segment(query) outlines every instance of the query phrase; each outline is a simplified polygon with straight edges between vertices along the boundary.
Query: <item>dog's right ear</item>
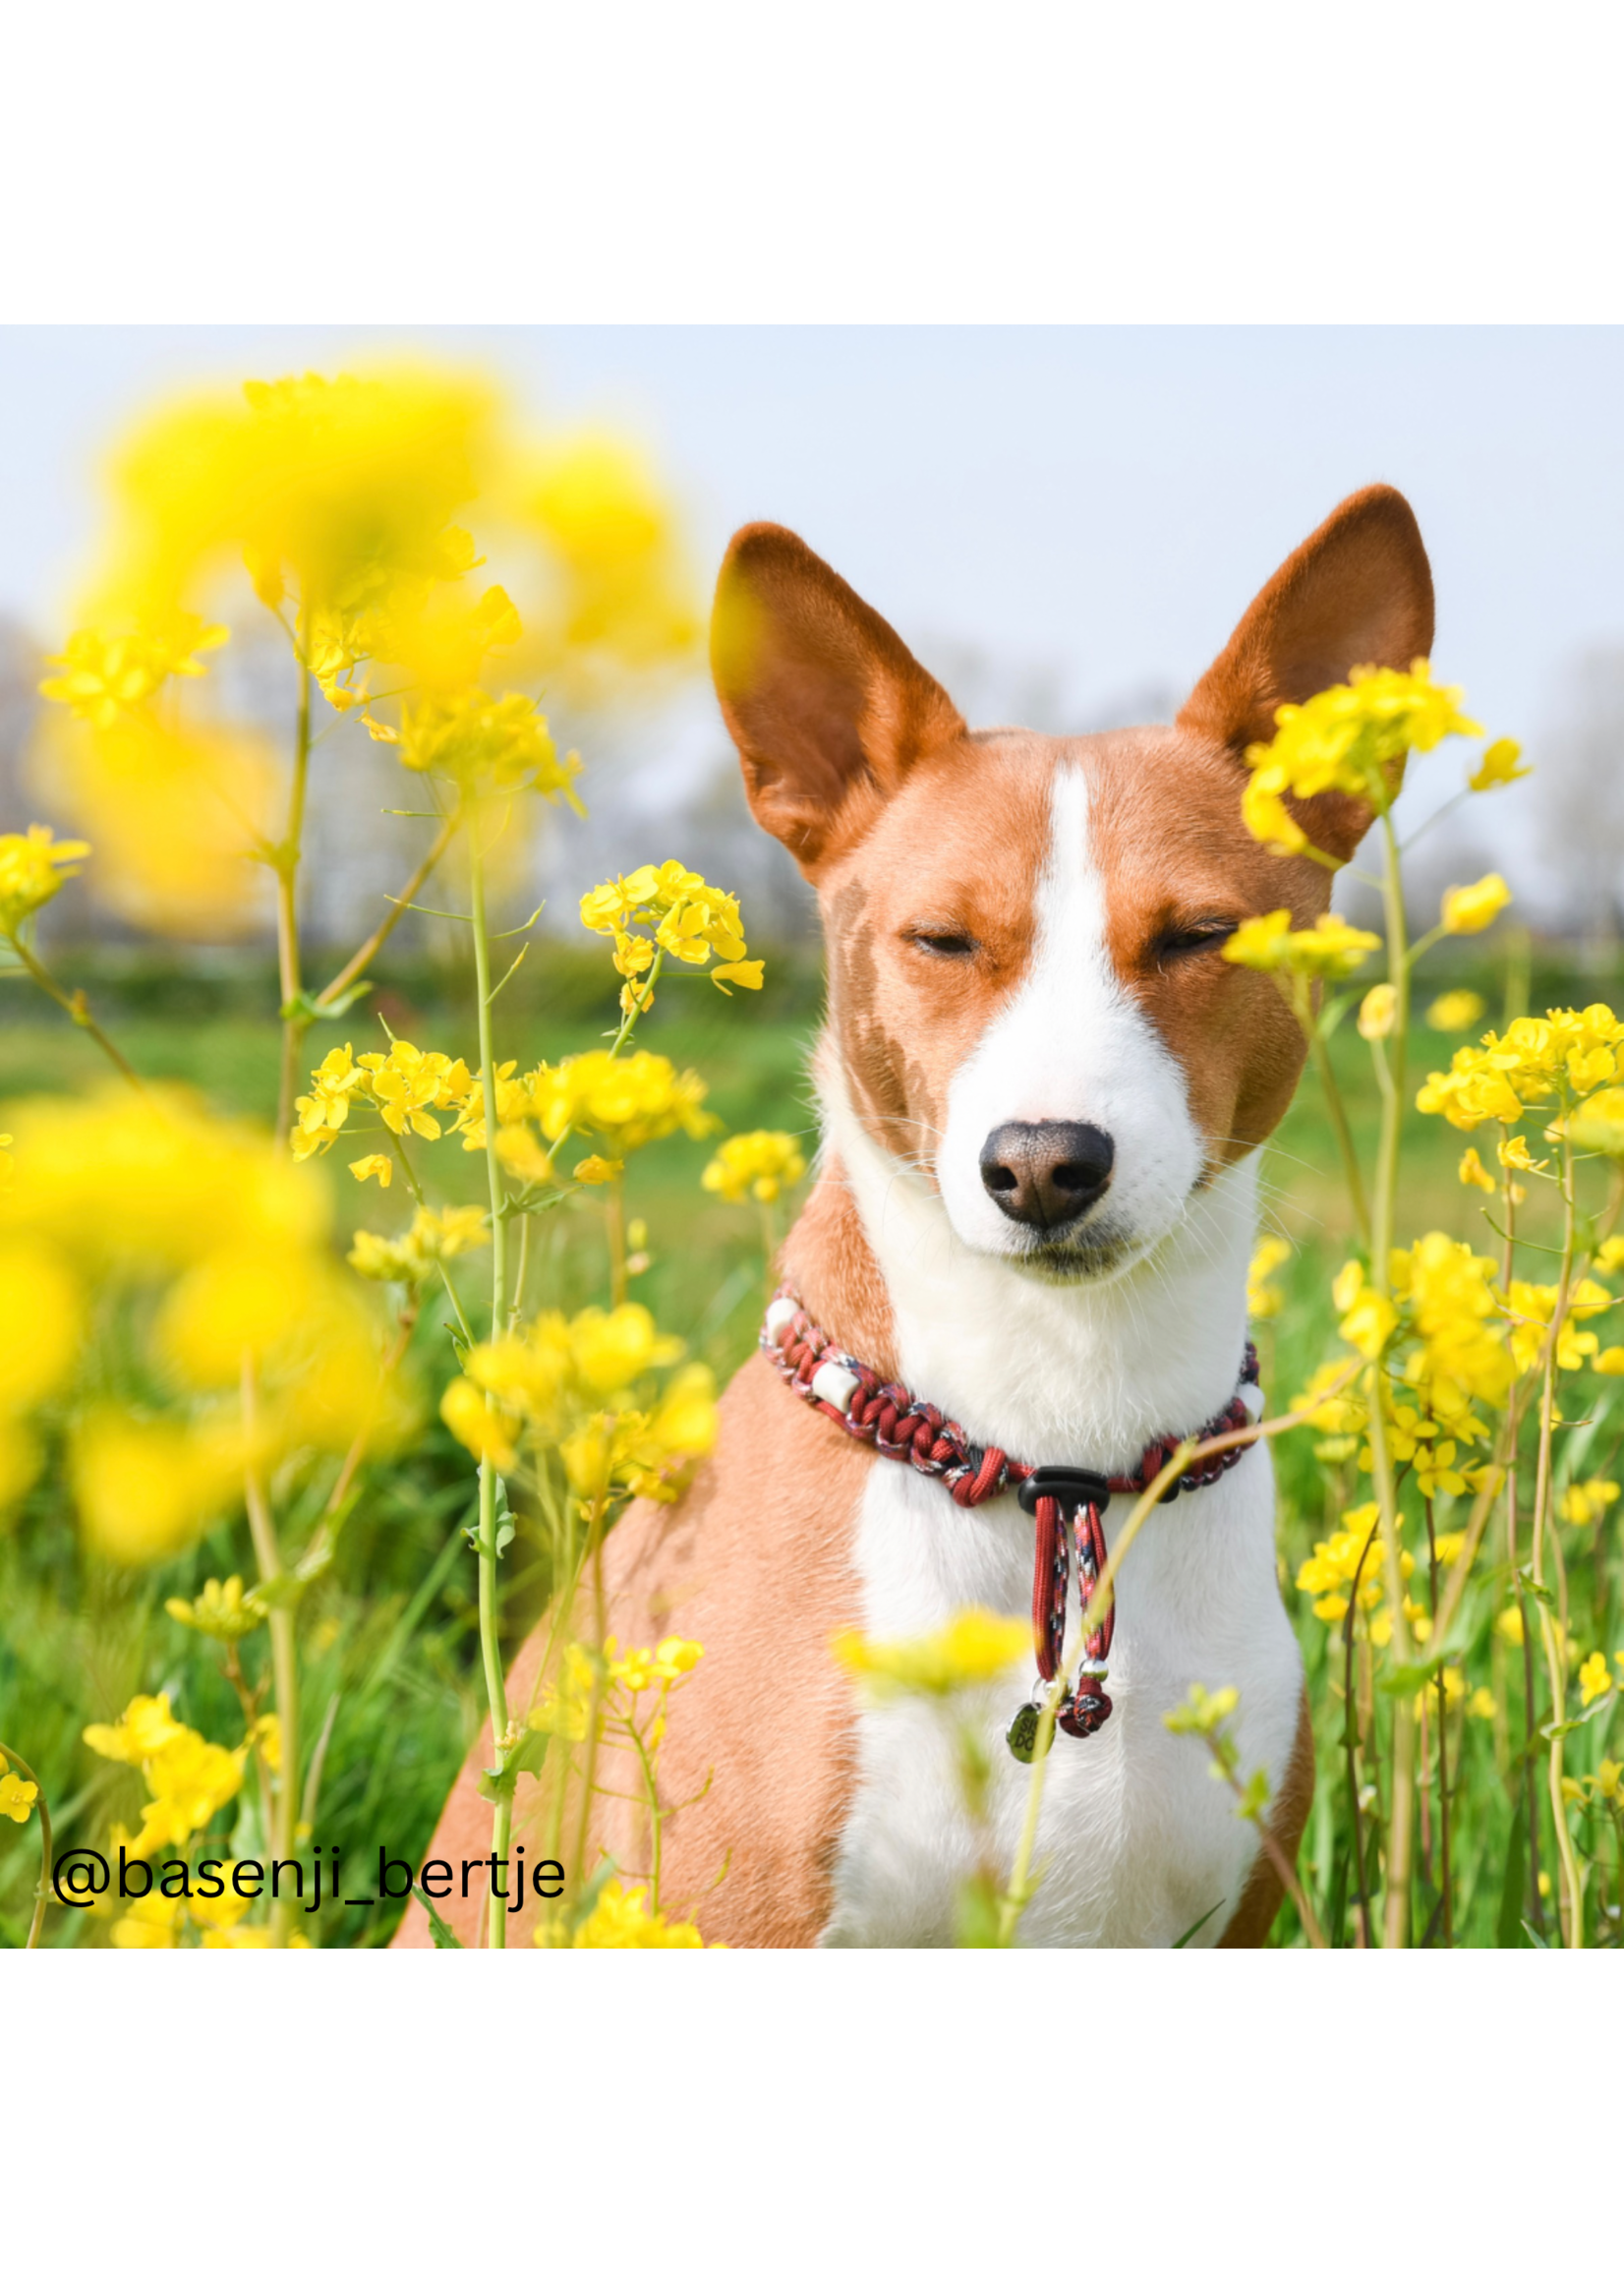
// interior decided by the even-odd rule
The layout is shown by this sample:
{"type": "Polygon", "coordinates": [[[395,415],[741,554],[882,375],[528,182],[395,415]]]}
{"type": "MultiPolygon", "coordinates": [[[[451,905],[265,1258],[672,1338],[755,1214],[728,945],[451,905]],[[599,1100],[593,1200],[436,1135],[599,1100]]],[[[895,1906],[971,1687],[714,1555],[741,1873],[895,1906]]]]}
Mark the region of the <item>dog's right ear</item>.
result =
{"type": "Polygon", "coordinates": [[[740,754],[748,802],[759,825],[783,843],[810,877],[833,852],[855,842],[920,756],[964,734],[964,722],[949,698],[887,623],[791,531],[764,522],[747,526],[733,537],[720,573],[712,624],[712,669],[724,718],[740,754]]]}

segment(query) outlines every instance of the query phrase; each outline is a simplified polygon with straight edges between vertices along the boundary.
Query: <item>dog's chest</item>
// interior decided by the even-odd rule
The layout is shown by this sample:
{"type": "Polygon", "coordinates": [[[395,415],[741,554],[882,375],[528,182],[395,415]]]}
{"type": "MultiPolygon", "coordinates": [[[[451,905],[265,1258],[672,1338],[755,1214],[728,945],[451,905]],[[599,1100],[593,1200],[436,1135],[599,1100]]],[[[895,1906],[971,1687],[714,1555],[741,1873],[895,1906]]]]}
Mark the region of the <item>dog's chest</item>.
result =
{"type": "MultiPolygon", "coordinates": [[[[1155,1512],[1123,1565],[1109,1685],[1113,1717],[1091,1739],[1058,1736],[1048,1770],[1036,1852],[1044,1880],[1023,1920],[1022,1942],[1061,1946],[1170,1945],[1205,1919],[1190,1941],[1209,1945],[1220,1936],[1256,1856],[1256,1834],[1236,1816],[1233,1794],[1212,1778],[1201,1741],[1168,1732],[1162,1718],[1196,1682],[1240,1690],[1235,1723],[1246,1777],[1261,1764],[1277,1793],[1292,1750],[1302,1682],[1301,1660],[1278,1594],[1272,1535],[1272,1477],[1260,1448],[1217,1484],[1155,1512]]],[[[887,1946],[953,1943],[959,1888],[985,1863],[1007,1884],[1030,1788],[1030,1772],[1009,1754],[1003,1730],[1033,1688],[1030,1660],[963,1704],[916,1702],[866,1707],[860,1719],[857,1785],[839,1850],[827,1944],[887,1946]],[[963,1714],[993,1768],[982,1824],[974,1823],[964,1798],[954,1717],[963,1714]]],[[[969,1603],[1023,1617],[1031,1602],[1033,1525],[1010,1497],[976,1511],[960,1509],[938,1484],[877,1459],[864,1492],[856,1539],[867,1631],[881,1639],[931,1630],[969,1603]]],[[[1120,1499],[1107,1516],[1108,1545],[1127,1513],[1120,1499]]],[[[1077,1631],[1073,1591],[1068,1635],[1077,1631]]]]}

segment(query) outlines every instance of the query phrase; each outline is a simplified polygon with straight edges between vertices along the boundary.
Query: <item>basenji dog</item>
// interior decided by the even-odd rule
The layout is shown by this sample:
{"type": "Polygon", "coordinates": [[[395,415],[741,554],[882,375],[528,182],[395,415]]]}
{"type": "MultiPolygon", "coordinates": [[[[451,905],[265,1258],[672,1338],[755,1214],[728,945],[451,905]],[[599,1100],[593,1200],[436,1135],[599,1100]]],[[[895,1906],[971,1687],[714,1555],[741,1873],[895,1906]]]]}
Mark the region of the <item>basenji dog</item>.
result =
{"type": "MultiPolygon", "coordinates": [[[[705,1796],[665,1823],[661,1905],[729,1946],[938,1945],[954,1941],[957,1894],[987,1852],[1008,1872],[1033,1773],[1005,1740],[1034,1692],[1030,1662],[976,1692],[992,1776],[982,1832],[966,1816],[950,1729],[930,1702],[870,1703],[830,1653],[837,1629],[917,1637],[971,1603],[1024,1615],[1044,1506],[1060,1563],[1048,1609],[1080,1621],[1091,1543],[1107,1556],[1131,1503],[1125,1490],[1031,1503],[1026,1468],[1136,1484],[1153,1449],[1231,1413],[1244,1370],[1259,1150],[1292,1100],[1305,1046],[1272,980],[1219,955],[1241,921],[1285,905],[1302,926],[1328,906],[1329,866],[1270,852],[1242,824],[1247,748],[1273,735],[1276,712],[1372,664],[1407,669],[1432,645],[1431,572],[1412,510],[1393,489],[1350,496],[1266,583],[1174,723],[1064,739],[1016,729],[973,730],[890,626],[794,534],[770,524],[741,529],[722,565],[713,632],[713,673],[755,819],[788,847],[818,893],[828,951],[828,1016],[813,1059],[824,1132],[816,1181],[781,1257],[784,1283],[762,1341],[722,1398],[718,1444],[677,1506],[633,1503],[605,1546],[608,1625],[625,1646],[675,1633],[704,1643],[704,1662],[672,1700],[660,1767],[667,1797],[705,1796]]],[[[1295,1855],[1314,1777],[1302,1661],[1280,1597],[1269,1452],[1256,1444],[1150,1515],[1120,1571],[1111,1656],[1049,1752],[1038,1850],[1043,1872],[1018,1939],[1046,1946],[1258,1945],[1280,1905],[1280,1880],[1200,1745],[1163,1722],[1194,1683],[1235,1687],[1242,1774],[1266,1773],[1274,1835],[1295,1855]]],[[[437,1858],[488,1856],[490,1730],[474,1747],[431,1847],[437,1858]]],[[[1313,845],[1347,861],[1371,815],[1336,791],[1292,807],[1313,845]]],[[[590,1845],[631,1879],[648,1869],[646,1813],[605,1799],[590,1845]]],[[[529,1707],[548,1637],[538,1630],[511,1669],[512,1711],[529,1707]]],[[[479,1941],[481,1874],[440,1906],[466,1943],[479,1941]]],[[[424,1913],[409,1904],[401,1942],[424,1942],[424,1913]]]]}

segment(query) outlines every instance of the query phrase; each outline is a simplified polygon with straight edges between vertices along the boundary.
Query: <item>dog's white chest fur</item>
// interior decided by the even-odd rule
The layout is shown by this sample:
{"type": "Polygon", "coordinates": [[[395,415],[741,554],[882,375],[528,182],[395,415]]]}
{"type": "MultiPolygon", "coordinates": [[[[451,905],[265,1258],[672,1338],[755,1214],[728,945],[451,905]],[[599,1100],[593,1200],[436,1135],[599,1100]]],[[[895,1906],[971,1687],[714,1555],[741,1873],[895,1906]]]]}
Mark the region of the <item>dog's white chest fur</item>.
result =
{"type": "MultiPolygon", "coordinates": [[[[1037,1852],[1045,1877],[1022,1925],[1022,1942],[1066,1946],[1167,1946],[1206,1919],[1191,1941],[1209,1945],[1220,1936],[1256,1857],[1255,1833],[1236,1816],[1233,1795],[1211,1778],[1201,1742],[1167,1731],[1161,1717],[1197,1681],[1241,1690],[1236,1728],[1247,1773],[1261,1763],[1277,1792],[1292,1751],[1303,1676],[1296,1644],[1279,1599],[1272,1543],[1272,1481],[1261,1448],[1217,1484],[1158,1510],[1124,1565],[1109,1681],[1113,1718],[1088,1740],[1057,1736],[1049,1766],[1037,1852]]],[[[889,1946],[953,1943],[957,1891],[979,1865],[979,1837],[962,1800],[946,1707],[910,1703],[866,1709],[860,1720],[858,1792],[840,1852],[828,1943],[889,1946]]],[[[931,1629],[968,1602],[1023,1616],[1031,1603],[1033,1524],[1010,1498],[978,1511],[960,1509],[937,1483],[878,1461],[865,1491],[858,1545],[868,1630],[883,1637],[931,1629]]],[[[974,1699],[976,1732],[994,1764],[988,1835],[995,1869],[1008,1882],[1031,1774],[1009,1753],[1002,1732],[1032,1687],[1029,1663],[974,1699]]],[[[1107,1518],[1108,1542],[1130,1505],[1119,1498],[1107,1518]]]]}

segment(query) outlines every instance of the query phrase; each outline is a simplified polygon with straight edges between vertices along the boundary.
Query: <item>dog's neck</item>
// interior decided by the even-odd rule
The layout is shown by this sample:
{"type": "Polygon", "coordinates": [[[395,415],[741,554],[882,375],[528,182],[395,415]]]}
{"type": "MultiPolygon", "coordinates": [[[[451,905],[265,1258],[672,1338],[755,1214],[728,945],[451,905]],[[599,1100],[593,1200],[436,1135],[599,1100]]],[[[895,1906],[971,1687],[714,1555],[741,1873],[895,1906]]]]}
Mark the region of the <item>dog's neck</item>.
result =
{"type": "Polygon", "coordinates": [[[1155,1436],[1198,1429],[1233,1395],[1247,1334],[1247,1271],[1256,1223],[1255,1157],[1226,1170],[1191,1197],[1185,1218],[1152,1256],[1106,1284],[1050,1284],[961,1244],[929,1178],[880,1147],[852,1110],[839,1069],[825,1053],[819,1070],[825,1144],[819,1181],[784,1252],[785,1270],[819,1323],[838,1343],[888,1371],[962,1425],[976,1442],[997,1444],[1015,1458],[1123,1471],[1155,1436]]]}

